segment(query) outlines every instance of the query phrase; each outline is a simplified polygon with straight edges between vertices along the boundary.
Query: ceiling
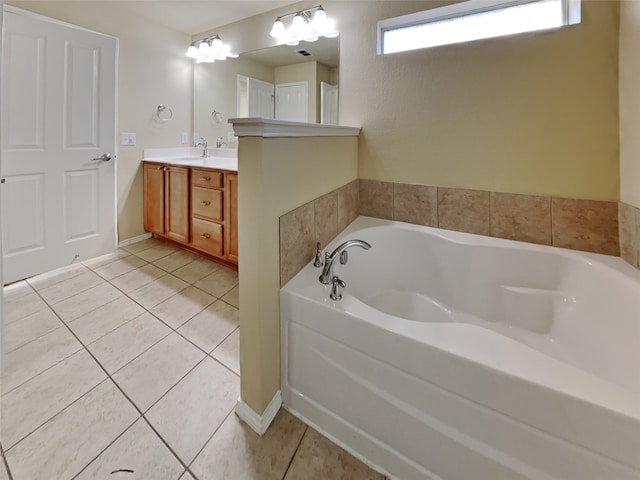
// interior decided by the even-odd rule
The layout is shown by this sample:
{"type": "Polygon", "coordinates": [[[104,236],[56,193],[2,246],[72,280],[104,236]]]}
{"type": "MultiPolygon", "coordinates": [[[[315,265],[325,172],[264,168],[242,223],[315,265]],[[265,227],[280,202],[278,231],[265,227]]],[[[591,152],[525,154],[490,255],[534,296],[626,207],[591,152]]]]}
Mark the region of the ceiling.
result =
{"type": "Polygon", "coordinates": [[[325,38],[321,37],[315,42],[302,42],[297,46],[280,45],[250,52],[243,53],[242,56],[274,67],[294,64],[312,61],[316,61],[331,67],[337,67],[339,64],[339,38],[325,38]],[[303,56],[298,52],[302,50],[308,52],[310,56],[303,56]]]}
{"type": "Polygon", "coordinates": [[[132,17],[142,17],[179,31],[193,35],[250,17],[299,2],[288,0],[196,0],[130,0],[126,1],[118,0],[110,0],[119,3],[120,7],[128,11],[132,17]]]}

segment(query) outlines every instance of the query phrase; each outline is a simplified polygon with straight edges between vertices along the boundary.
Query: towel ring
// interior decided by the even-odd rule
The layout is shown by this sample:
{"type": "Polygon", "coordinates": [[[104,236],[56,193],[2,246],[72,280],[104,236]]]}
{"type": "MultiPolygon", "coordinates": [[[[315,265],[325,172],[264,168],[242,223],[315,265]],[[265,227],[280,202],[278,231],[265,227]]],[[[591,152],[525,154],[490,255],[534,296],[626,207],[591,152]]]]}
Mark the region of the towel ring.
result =
{"type": "Polygon", "coordinates": [[[157,108],[156,116],[161,120],[163,121],[167,121],[171,119],[173,115],[172,109],[169,107],[163,104],[159,104],[157,108]]]}

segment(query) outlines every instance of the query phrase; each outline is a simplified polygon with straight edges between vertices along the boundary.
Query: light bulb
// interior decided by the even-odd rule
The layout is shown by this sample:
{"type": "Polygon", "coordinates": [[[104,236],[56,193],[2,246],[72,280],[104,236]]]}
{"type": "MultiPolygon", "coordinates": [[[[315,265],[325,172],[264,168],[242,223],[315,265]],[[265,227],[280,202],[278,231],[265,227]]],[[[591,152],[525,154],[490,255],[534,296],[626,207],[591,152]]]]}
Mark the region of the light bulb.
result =
{"type": "Polygon", "coordinates": [[[326,12],[320,7],[314,14],[312,23],[314,28],[318,30],[322,29],[324,26],[326,22],[327,17],[326,16],[326,12]]]}
{"type": "Polygon", "coordinates": [[[286,45],[291,46],[295,46],[299,45],[299,41],[295,40],[289,42],[287,42],[286,45]]]}
{"type": "Polygon", "coordinates": [[[309,42],[315,42],[319,39],[318,38],[317,36],[312,36],[305,38],[304,41],[309,42]]]}
{"type": "Polygon", "coordinates": [[[302,29],[303,25],[304,26],[305,22],[301,14],[296,14],[292,21],[290,29],[293,32],[297,32],[302,29]]]}
{"type": "Polygon", "coordinates": [[[194,46],[196,45],[191,44],[188,48],[186,54],[187,57],[192,58],[197,58],[198,56],[198,49],[194,46]]]}
{"type": "Polygon", "coordinates": [[[329,38],[334,38],[339,36],[339,32],[337,31],[331,31],[325,34],[324,33],[324,37],[329,38]]]}
{"type": "Polygon", "coordinates": [[[210,49],[210,44],[206,41],[202,41],[199,46],[198,49],[198,55],[202,57],[206,57],[209,53],[210,49]]]}
{"type": "Polygon", "coordinates": [[[211,42],[211,46],[212,50],[216,51],[220,51],[222,49],[223,43],[221,39],[217,36],[213,38],[211,42]]]}
{"type": "Polygon", "coordinates": [[[283,23],[281,20],[277,19],[274,23],[270,32],[270,36],[276,38],[281,38],[284,36],[285,32],[285,28],[283,23]]]}

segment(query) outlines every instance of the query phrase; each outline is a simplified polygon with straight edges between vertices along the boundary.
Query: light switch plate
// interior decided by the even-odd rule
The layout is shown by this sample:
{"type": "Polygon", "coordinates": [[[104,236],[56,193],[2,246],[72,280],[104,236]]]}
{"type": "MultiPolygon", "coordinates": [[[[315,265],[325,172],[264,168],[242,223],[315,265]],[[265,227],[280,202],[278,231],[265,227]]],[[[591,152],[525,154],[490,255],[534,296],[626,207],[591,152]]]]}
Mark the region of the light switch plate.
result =
{"type": "Polygon", "coordinates": [[[236,141],[236,137],[234,132],[228,132],[227,142],[230,143],[235,143],[236,141]]]}
{"type": "Polygon", "coordinates": [[[187,144],[189,143],[188,138],[188,134],[187,132],[183,132],[181,135],[181,143],[183,144],[187,144]]]}
{"type": "Polygon", "coordinates": [[[198,143],[199,143],[200,139],[199,133],[198,132],[194,132],[193,135],[193,143],[194,145],[198,143]]]}
{"type": "Polygon", "coordinates": [[[136,133],[130,133],[122,132],[121,135],[121,145],[126,146],[132,146],[136,145],[136,133]]]}

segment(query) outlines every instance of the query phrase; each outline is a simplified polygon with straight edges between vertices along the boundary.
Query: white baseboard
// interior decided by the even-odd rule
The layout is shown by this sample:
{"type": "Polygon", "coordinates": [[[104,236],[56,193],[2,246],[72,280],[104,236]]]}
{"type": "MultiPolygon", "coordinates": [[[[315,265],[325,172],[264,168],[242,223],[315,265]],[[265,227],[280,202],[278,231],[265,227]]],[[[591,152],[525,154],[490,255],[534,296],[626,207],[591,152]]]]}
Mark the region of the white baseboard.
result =
{"type": "Polygon", "coordinates": [[[145,233],[145,234],[124,240],[118,243],[118,247],[120,248],[131,244],[136,243],[141,241],[152,237],[152,233],[145,233]]]}
{"type": "Polygon", "coordinates": [[[242,420],[257,433],[262,436],[270,425],[279,410],[282,403],[281,392],[278,390],[266,408],[262,415],[257,414],[256,412],[239,398],[235,408],[235,412],[241,420],[242,420]]]}

